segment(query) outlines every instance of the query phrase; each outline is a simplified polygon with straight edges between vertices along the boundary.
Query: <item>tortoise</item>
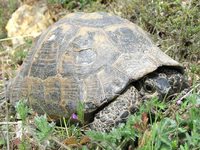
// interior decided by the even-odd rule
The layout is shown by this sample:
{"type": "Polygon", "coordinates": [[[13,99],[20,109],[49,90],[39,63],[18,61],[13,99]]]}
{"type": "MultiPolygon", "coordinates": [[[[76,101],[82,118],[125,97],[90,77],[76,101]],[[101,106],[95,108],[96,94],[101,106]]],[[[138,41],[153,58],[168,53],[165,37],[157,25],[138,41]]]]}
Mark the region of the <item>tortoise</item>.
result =
{"type": "Polygon", "coordinates": [[[84,118],[86,122],[90,122],[92,129],[100,131],[109,131],[114,127],[123,122],[126,122],[128,116],[136,112],[142,103],[151,98],[157,95],[161,101],[164,97],[167,99],[172,95],[180,92],[186,88],[188,84],[184,74],[184,69],[178,62],[174,60],[159,49],[142,29],[133,23],[127,20],[111,14],[103,12],[86,13],[78,12],[69,14],[51,26],[38,37],[23,64],[18,74],[8,86],[7,96],[13,105],[20,99],[26,98],[30,107],[39,114],[47,113],[52,118],[68,117],[77,112],[78,103],[84,104],[84,118]]]}

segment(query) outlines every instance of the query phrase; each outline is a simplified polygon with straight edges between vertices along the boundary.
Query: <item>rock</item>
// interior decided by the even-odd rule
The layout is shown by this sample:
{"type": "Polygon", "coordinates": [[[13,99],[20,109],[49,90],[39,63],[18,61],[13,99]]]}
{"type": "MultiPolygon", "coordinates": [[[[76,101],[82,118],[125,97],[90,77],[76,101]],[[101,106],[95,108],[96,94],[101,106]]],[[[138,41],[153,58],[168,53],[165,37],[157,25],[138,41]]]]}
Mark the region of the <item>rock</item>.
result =
{"type": "Polygon", "coordinates": [[[13,38],[12,41],[13,46],[15,47],[19,45],[25,43],[24,38],[28,36],[32,37],[36,37],[45,29],[50,25],[54,22],[53,21],[48,9],[47,5],[44,3],[38,3],[36,4],[31,6],[31,5],[24,4],[21,6],[13,13],[11,18],[8,22],[6,26],[7,33],[8,37],[13,38]]]}

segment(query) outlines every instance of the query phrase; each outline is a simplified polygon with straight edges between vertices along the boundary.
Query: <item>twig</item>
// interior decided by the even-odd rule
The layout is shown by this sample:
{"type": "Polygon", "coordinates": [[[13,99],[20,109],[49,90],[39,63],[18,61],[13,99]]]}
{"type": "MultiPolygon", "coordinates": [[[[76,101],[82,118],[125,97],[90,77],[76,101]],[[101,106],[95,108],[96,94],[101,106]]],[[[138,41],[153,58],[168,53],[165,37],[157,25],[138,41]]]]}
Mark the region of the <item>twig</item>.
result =
{"type": "Polygon", "coordinates": [[[9,122],[5,121],[7,122],[0,122],[0,125],[16,125],[20,123],[16,122],[9,122]]]}
{"type": "Polygon", "coordinates": [[[0,104],[0,109],[7,101],[3,99],[5,99],[5,97],[2,97],[1,96],[0,101],[3,100],[5,101],[2,101],[0,104]]]}
{"type": "Polygon", "coordinates": [[[185,98],[191,93],[192,93],[192,91],[198,87],[199,85],[200,87],[200,84],[198,84],[194,87],[184,95],[182,97],[177,100],[180,101],[181,101],[185,98]]]}
{"type": "MultiPolygon", "coordinates": [[[[7,132],[7,150],[10,150],[10,146],[9,137],[9,127],[8,122],[6,126],[7,132]]],[[[8,103],[6,103],[6,121],[7,123],[9,119],[8,112],[8,103]]]]}
{"type": "MultiPolygon", "coordinates": [[[[9,126],[10,125],[6,124],[7,135],[6,136],[7,146],[7,150],[10,150],[10,146],[9,135],[9,126]]],[[[9,115],[8,104],[6,101],[6,122],[10,121],[9,120],[9,115]]],[[[6,91],[6,86],[5,85],[6,81],[5,80],[5,75],[4,77],[5,74],[4,69],[4,65],[2,69],[1,67],[2,70],[3,82],[5,88],[4,88],[6,91]]],[[[1,62],[2,65],[3,63],[3,59],[0,60],[1,62]]],[[[5,99],[7,99],[6,95],[5,94],[5,99]]]]}
{"type": "Polygon", "coordinates": [[[55,138],[51,138],[54,142],[55,140],[55,142],[63,147],[68,150],[72,150],[72,149],[59,141],[55,138]]]}
{"type": "Polygon", "coordinates": [[[19,38],[30,37],[34,37],[31,35],[22,35],[24,36],[20,36],[12,37],[8,38],[0,39],[0,42],[6,41],[19,38]]]}

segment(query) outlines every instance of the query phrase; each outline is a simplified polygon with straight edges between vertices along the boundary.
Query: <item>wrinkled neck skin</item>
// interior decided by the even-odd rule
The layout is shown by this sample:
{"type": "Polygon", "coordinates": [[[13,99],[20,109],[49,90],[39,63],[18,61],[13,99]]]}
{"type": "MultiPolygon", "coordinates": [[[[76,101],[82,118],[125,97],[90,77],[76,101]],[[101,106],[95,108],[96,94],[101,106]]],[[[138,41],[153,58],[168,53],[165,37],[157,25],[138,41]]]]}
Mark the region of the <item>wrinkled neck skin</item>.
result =
{"type": "Polygon", "coordinates": [[[174,69],[168,68],[161,68],[152,73],[147,75],[138,81],[135,86],[138,89],[143,101],[151,99],[154,97],[158,97],[159,100],[170,100],[174,98],[185,89],[187,89],[189,86],[187,80],[184,75],[180,72],[174,69]]]}

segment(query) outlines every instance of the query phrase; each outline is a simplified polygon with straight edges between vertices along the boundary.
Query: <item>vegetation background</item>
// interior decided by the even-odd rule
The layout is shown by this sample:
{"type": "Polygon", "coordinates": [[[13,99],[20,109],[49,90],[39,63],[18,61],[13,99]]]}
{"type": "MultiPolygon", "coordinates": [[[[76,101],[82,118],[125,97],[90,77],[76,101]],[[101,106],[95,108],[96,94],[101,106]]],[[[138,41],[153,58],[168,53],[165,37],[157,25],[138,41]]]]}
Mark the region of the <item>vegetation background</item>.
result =
{"type": "Polygon", "coordinates": [[[200,0],[20,0],[0,0],[0,56],[1,60],[0,65],[0,84],[2,95],[4,86],[8,79],[14,77],[16,71],[22,63],[32,43],[33,38],[26,38],[26,43],[14,48],[11,43],[10,38],[7,37],[7,32],[5,27],[13,12],[22,4],[34,5],[41,1],[47,2],[48,8],[54,21],[58,20],[66,14],[72,12],[82,11],[86,12],[103,11],[118,15],[131,21],[137,24],[145,30],[154,41],[157,46],[166,53],[176,60],[181,62],[185,67],[190,83],[193,87],[190,92],[190,96],[186,95],[186,99],[179,104],[178,98],[171,102],[164,103],[154,99],[148,103],[141,107],[140,111],[129,119],[126,125],[123,125],[109,133],[104,133],[90,132],[82,133],[83,129],[74,125],[70,126],[67,120],[63,127],[58,127],[51,123],[48,124],[46,116],[39,116],[35,118],[27,114],[32,113],[24,103],[19,103],[17,111],[18,117],[11,118],[13,114],[9,114],[7,103],[1,100],[0,131],[0,148],[3,149],[92,149],[150,149],[178,149],[183,150],[200,149],[200,100],[199,91],[195,88],[199,86],[200,68],[200,0]],[[20,137],[16,134],[20,125],[20,137]],[[16,118],[21,119],[20,124],[16,118]],[[33,123],[35,128],[31,127],[33,123]]]}

